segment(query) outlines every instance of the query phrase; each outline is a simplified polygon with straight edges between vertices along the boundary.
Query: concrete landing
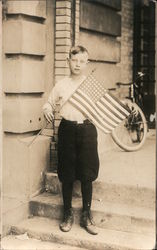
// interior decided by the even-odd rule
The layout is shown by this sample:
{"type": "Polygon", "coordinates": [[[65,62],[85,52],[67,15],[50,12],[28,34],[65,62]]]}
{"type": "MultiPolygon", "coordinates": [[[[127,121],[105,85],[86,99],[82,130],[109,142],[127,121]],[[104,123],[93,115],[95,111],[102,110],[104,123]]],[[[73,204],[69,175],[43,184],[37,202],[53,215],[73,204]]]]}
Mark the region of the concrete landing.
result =
{"type": "Polygon", "coordinates": [[[17,225],[12,226],[12,232],[16,234],[24,234],[26,231],[30,238],[31,237],[45,241],[54,241],[57,243],[79,247],[86,248],[90,250],[131,250],[145,250],[152,249],[155,245],[155,238],[150,236],[146,236],[142,234],[134,233],[122,232],[114,230],[110,230],[99,228],[99,232],[98,235],[92,235],[88,234],[85,230],[78,225],[74,224],[71,231],[67,233],[60,231],[59,226],[59,222],[56,220],[52,220],[47,218],[37,217],[33,217],[22,222],[17,225]]]}
{"type": "Polygon", "coordinates": [[[150,188],[155,190],[155,186],[156,180],[155,181],[156,171],[156,135],[155,130],[150,130],[147,135],[145,143],[141,149],[137,151],[133,152],[126,152],[122,150],[117,146],[113,149],[107,152],[104,152],[103,156],[101,156],[101,162],[99,175],[98,180],[108,182],[106,183],[111,183],[125,185],[129,185],[137,187],[143,187],[150,188]]]}

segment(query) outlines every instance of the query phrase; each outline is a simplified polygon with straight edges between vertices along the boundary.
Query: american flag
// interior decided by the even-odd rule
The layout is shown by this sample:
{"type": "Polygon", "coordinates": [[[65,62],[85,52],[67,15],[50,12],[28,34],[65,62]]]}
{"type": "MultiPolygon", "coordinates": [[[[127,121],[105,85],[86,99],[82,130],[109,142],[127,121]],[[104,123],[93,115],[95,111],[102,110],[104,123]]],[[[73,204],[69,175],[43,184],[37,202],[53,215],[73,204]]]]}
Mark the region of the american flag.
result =
{"type": "Polygon", "coordinates": [[[95,126],[102,130],[105,134],[110,133],[111,133],[113,129],[117,127],[124,119],[130,115],[130,112],[127,106],[125,105],[118,99],[114,96],[109,93],[105,88],[103,83],[98,81],[91,73],[85,80],[78,88],[69,99],[68,101],[85,115],[88,119],[92,121],[95,126]]]}

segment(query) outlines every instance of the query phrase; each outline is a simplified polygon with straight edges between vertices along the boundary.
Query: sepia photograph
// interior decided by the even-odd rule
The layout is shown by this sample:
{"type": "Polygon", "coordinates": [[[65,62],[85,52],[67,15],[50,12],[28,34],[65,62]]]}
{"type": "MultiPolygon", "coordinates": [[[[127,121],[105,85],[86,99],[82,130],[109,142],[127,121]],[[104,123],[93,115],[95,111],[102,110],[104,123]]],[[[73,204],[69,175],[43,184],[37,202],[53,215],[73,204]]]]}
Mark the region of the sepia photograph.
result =
{"type": "Polygon", "coordinates": [[[0,42],[1,46],[0,75],[0,129],[1,133],[0,152],[0,250],[157,250],[156,189],[156,125],[157,33],[157,0],[0,0],[0,42]]]}

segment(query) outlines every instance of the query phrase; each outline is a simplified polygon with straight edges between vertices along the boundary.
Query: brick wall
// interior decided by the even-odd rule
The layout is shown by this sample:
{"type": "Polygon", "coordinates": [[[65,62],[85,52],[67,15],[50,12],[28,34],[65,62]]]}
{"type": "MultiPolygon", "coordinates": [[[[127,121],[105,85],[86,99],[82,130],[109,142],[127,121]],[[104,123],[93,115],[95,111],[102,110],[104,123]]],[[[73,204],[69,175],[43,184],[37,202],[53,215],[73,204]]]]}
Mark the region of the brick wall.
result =
{"type": "MultiPolygon", "coordinates": [[[[121,37],[117,39],[120,41],[121,45],[121,53],[120,51],[121,57],[120,62],[118,65],[120,66],[121,76],[121,80],[119,81],[123,82],[128,83],[126,82],[131,82],[133,77],[133,1],[131,0],[122,0],[121,19],[121,37]]],[[[118,91],[118,97],[122,99],[128,96],[129,96],[129,87],[127,86],[125,87],[121,87],[118,91]]]]}
{"type": "Polygon", "coordinates": [[[121,68],[121,81],[123,82],[127,82],[132,81],[132,76],[133,56],[133,1],[131,0],[122,0],[121,20],[121,39],[120,37],[121,45],[121,61],[119,65],[121,68]]]}
{"type": "Polygon", "coordinates": [[[59,80],[70,73],[67,61],[69,50],[72,45],[78,43],[79,35],[79,0],[76,0],[75,5],[74,7],[73,5],[73,1],[69,0],[61,1],[57,0],[56,3],[56,21],[55,28],[56,28],[55,37],[55,81],[59,80]],[[74,34],[71,32],[74,31],[74,34]]]}

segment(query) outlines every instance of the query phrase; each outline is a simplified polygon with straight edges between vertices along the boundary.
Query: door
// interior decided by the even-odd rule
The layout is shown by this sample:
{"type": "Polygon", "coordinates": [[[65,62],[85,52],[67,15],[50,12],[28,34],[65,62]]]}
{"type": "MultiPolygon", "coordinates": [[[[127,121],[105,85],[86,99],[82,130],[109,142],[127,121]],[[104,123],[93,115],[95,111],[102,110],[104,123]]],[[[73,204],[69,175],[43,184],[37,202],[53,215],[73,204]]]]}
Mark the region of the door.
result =
{"type": "Polygon", "coordinates": [[[155,128],[155,1],[149,1],[135,0],[134,3],[134,39],[133,74],[134,81],[139,70],[145,73],[144,77],[140,80],[139,85],[139,91],[142,95],[142,100],[141,107],[145,114],[150,128],[155,128]]]}

